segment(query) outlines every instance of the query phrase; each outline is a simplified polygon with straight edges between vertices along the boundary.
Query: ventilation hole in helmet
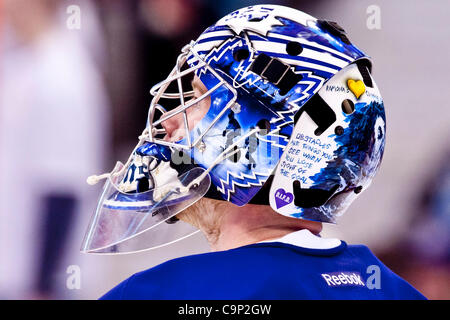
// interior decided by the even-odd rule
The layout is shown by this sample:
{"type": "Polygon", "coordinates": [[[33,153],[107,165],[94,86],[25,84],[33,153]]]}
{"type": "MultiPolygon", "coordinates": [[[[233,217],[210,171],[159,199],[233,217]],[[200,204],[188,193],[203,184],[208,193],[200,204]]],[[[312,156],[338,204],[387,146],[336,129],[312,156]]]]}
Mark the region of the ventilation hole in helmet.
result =
{"type": "Polygon", "coordinates": [[[284,63],[280,60],[276,58],[272,58],[265,54],[261,52],[255,59],[250,67],[250,71],[251,71],[262,77],[263,79],[268,81],[280,89],[279,92],[280,95],[286,95],[300,80],[301,82],[303,76],[301,74],[297,74],[292,70],[290,65],[284,63]]]}
{"type": "Polygon", "coordinates": [[[285,75],[280,81],[278,85],[280,89],[279,94],[282,95],[286,95],[298,82],[302,80],[303,76],[301,74],[297,74],[293,72],[293,71],[289,69],[287,73],[285,75]]]}
{"type": "Polygon", "coordinates": [[[262,130],[258,133],[261,135],[267,135],[270,131],[271,126],[269,121],[266,119],[262,119],[260,120],[259,120],[256,126],[262,130]]]}
{"type": "Polygon", "coordinates": [[[238,146],[234,146],[233,151],[234,152],[235,152],[237,153],[235,153],[229,157],[228,156],[228,160],[233,161],[231,162],[237,163],[239,160],[241,155],[241,151],[238,146]],[[236,151],[236,150],[240,150],[237,152],[236,151]]]}
{"type": "Polygon", "coordinates": [[[255,59],[250,67],[250,71],[251,71],[261,76],[263,74],[262,73],[266,67],[271,61],[273,59],[267,55],[263,53],[260,53],[255,59]]]}
{"type": "Polygon", "coordinates": [[[355,188],[354,191],[357,195],[358,194],[362,191],[363,187],[361,186],[359,186],[355,188]]]}
{"type": "Polygon", "coordinates": [[[321,206],[327,202],[339,187],[338,184],[333,187],[329,190],[318,189],[304,188],[306,189],[301,188],[300,181],[296,180],[293,182],[294,204],[299,207],[306,208],[318,207],[321,206]]]}
{"type": "Polygon", "coordinates": [[[363,81],[366,86],[369,87],[373,88],[373,84],[372,79],[370,75],[370,70],[371,66],[369,61],[367,60],[360,60],[356,62],[358,69],[360,72],[363,78],[363,81]]]}
{"type": "Polygon", "coordinates": [[[353,113],[354,111],[354,103],[349,99],[347,99],[342,102],[342,109],[344,113],[349,114],[353,113]]]}
{"type": "Polygon", "coordinates": [[[314,133],[316,136],[320,136],[323,132],[324,131],[320,128],[317,128],[314,132],[314,133]]]}
{"type": "Polygon", "coordinates": [[[294,119],[294,124],[297,122],[303,112],[307,113],[317,126],[317,128],[314,133],[318,136],[327,130],[336,120],[336,115],[333,110],[321,96],[316,94],[307,101],[299,111],[295,114],[294,119]]]}
{"type": "Polygon", "coordinates": [[[291,41],[292,42],[288,42],[286,46],[286,51],[289,55],[294,56],[296,56],[300,54],[303,50],[303,48],[301,44],[297,42],[291,41]]]}
{"type": "Polygon", "coordinates": [[[341,126],[337,126],[335,129],[335,134],[338,135],[342,135],[344,131],[343,127],[341,126]]]}
{"type": "Polygon", "coordinates": [[[239,62],[248,58],[250,54],[248,50],[243,48],[236,50],[233,54],[234,59],[239,62]]]}

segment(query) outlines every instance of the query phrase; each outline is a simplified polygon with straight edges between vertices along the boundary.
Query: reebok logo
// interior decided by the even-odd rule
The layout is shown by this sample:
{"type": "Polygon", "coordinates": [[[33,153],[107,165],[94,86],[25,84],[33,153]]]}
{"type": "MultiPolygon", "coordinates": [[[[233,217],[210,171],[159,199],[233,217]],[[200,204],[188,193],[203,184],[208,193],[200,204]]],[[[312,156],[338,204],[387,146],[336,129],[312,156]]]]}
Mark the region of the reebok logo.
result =
{"type": "Polygon", "coordinates": [[[329,287],[344,286],[365,286],[365,284],[362,279],[360,274],[356,272],[336,272],[332,273],[325,273],[321,274],[321,275],[326,282],[329,287]]]}

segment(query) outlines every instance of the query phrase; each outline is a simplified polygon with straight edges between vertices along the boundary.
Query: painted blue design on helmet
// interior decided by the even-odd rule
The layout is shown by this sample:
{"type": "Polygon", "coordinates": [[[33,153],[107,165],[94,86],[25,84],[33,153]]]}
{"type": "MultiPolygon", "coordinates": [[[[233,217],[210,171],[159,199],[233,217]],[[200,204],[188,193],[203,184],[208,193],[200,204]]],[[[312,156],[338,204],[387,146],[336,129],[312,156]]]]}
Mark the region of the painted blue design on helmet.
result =
{"type": "MultiPolygon", "coordinates": [[[[232,117],[240,128],[235,130],[234,135],[247,135],[261,120],[267,120],[270,124],[270,131],[265,136],[255,135],[259,143],[253,152],[254,163],[249,165],[243,155],[249,153],[244,143],[238,146],[243,150],[237,163],[227,160],[211,170],[212,187],[221,193],[221,197],[238,205],[245,205],[253,198],[273,172],[292,134],[295,113],[336,73],[357,58],[366,57],[363,53],[353,45],[337,46],[340,40],[318,27],[316,19],[294,10],[288,10],[286,18],[284,8],[273,6],[256,6],[237,11],[222,19],[215,25],[205,30],[195,43],[192,49],[225,81],[236,89],[236,103],[241,110],[232,117]],[[250,70],[257,57],[262,53],[283,63],[291,70],[302,77],[286,94],[281,94],[278,86],[250,70]],[[305,48],[304,53],[299,56],[290,56],[284,47],[291,41],[299,41],[305,48]],[[252,19],[259,10],[262,18],[258,25],[252,25],[252,19]],[[243,59],[236,59],[239,51],[247,52],[243,59]],[[296,17],[301,22],[295,22],[296,17]]],[[[234,112],[228,109],[211,129],[217,137],[210,142],[206,134],[204,144],[213,143],[218,146],[217,152],[207,157],[204,152],[200,153],[194,150],[190,155],[196,164],[208,168],[219,153],[236,138],[219,141],[223,131],[231,128],[229,118],[234,112]]],[[[198,132],[204,130],[222,111],[234,95],[230,90],[222,88],[211,93],[211,108],[201,122],[191,133],[190,139],[195,141],[198,132]]],[[[195,72],[208,90],[220,83],[217,77],[206,68],[200,68],[195,72]]],[[[192,68],[198,64],[193,53],[187,59],[192,68]]],[[[185,144],[187,139],[183,139],[179,144],[185,144]]]]}

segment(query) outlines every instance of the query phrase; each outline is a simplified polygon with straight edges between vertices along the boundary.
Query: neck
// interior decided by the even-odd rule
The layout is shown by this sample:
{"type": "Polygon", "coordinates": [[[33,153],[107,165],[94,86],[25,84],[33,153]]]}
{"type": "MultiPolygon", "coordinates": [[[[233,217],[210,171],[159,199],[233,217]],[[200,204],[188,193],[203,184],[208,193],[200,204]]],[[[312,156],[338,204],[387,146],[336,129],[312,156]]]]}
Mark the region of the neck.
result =
{"type": "Polygon", "coordinates": [[[273,211],[270,206],[249,204],[244,207],[238,207],[228,202],[221,201],[221,204],[214,206],[214,214],[216,223],[208,226],[200,226],[207,238],[213,251],[219,251],[226,250],[258,242],[280,238],[287,234],[303,229],[307,229],[315,234],[319,234],[322,229],[322,223],[292,218],[283,216],[273,211]]]}

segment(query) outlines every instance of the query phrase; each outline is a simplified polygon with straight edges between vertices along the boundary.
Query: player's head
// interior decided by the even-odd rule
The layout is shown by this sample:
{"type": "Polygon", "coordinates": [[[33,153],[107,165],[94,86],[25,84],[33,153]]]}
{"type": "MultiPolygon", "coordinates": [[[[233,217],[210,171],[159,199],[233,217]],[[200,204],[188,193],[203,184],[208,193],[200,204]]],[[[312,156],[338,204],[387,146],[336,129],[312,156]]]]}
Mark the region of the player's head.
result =
{"type": "Polygon", "coordinates": [[[382,99],[371,74],[371,60],[353,45],[342,28],[334,22],[316,19],[300,11],[280,6],[260,5],[238,10],[226,16],[204,31],[197,40],[185,46],[169,76],[151,89],[152,98],[147,125],[126,165],[118,164],[109,176],[82,249],[87,251],[106,252],[138,250],[167,243],[185,237],[196,230],[176,220],[176,215],[204,197],[228,202],[240,207],[249,204],[266,204],[283,216],[322,222],[333,222],[371,182],[381,162],[385,140],[385,117],[382,99]]]}

